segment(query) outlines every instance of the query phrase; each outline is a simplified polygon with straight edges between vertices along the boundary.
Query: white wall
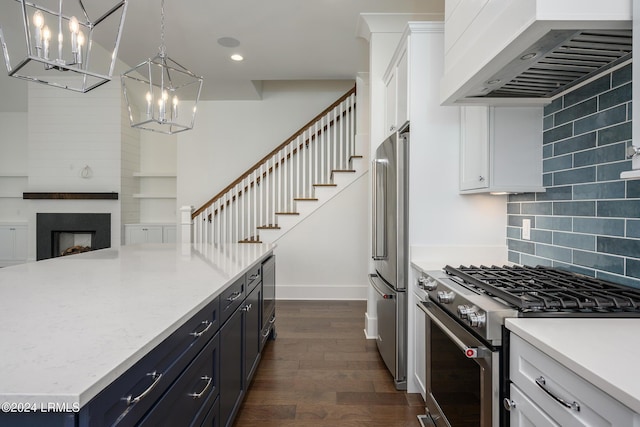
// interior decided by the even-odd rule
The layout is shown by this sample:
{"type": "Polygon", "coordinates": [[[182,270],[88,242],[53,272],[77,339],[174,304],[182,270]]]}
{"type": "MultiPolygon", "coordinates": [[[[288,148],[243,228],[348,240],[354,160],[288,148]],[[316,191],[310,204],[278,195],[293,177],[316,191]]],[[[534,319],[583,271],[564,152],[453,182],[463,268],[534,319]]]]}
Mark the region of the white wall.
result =
{"type": "Polygon", "coordinates": [[[20,197],[22,192],[27,190],[27,112],[5,112],[0,114],[0,221],[24,221],[24,216],[25,201],[20,197]]]}
{"type": "MultiPolygon", "coordinates": [[[[31,82],[28,87],[28,191],[43,192],[120,192],[121,182],[121,141],[122,137],[121,90],[118,82],[113,81],[90,92],[83,94],[31,82]],[[81,172],[88,167],[85,178],[81,172]]],[[[29,259],[35,259],[36,244],[35,239],[37,212],[88,213],[110,213],[112,221],[112,246],[120,246],[121,210],[120,200],[29,200],[27,204],[27,218],[29,225],[29,259]]]]}
{"type": "Polygon", "coordinates": [[[368,215],[368,200],[369,176],[365,174],[277,241],[277,298],[282,299],[322,299],[326,300],[347,299],[366,299],[368,286],[367,273],[368,269],[369,229],[366,219],[368,215]]]}

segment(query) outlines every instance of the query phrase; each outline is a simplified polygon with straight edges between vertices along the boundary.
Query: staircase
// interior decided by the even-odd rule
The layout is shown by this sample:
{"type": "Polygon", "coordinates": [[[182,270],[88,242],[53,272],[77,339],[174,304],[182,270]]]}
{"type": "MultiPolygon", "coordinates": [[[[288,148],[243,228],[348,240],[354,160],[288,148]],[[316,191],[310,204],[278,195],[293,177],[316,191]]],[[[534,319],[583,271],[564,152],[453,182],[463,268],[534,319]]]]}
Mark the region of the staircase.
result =
{"type": "Polygon", "coordinates": [[[218,244],[231,242],[250,243],[270,243],[275,242],[305,218],[361,176],[366,170],[363,157],[356,154],[355,127],[355,87],[344,95],[223,190],[192,214],[192,242],[218,244]]]}

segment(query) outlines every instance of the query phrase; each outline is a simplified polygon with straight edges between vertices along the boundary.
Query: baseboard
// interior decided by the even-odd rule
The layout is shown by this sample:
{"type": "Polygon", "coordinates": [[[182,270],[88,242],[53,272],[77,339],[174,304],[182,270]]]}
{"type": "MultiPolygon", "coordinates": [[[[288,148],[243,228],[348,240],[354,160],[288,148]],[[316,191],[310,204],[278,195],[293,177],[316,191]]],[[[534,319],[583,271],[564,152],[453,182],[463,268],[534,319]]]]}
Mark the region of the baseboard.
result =
{"type": "Polygon", "coordinates": [[[367,339],[377,339],[377,317],[374,317],[370,316],[368,312],[366,313],[365,314],[365,328],[364,332],[367,339]]]}
{"type": "Polygon", "coordinates": [[[277,284],[276,289],[276,299],[285,300],[367,300],[368,286],[356,285],[285,285],[277,284]]]}

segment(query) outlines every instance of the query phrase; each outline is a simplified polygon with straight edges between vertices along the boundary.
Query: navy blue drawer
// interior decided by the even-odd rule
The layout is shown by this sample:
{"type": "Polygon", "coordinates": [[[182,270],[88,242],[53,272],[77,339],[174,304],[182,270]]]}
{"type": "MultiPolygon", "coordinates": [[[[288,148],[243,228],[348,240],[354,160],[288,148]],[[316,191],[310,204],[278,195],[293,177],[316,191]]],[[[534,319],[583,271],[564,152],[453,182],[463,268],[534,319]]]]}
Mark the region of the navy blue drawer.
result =
{"type": "Polygon", "coordinates": [[[216,333],[220,326],[219,301],[217,299],[211,302],[111,384],[81,409],[79,416],[79,425],[96,427],[116,425],[121,426],[135,425],[171,385],[187,366],[216,333]]]}
{"type": "Polygon", "coordinates": [[[215,400],[219,393],[219,335],[216,335],[189,366],[156,405],[145,417],[139,425],[141,427],[175,426],[189,426],[200,427],[213,406],[215,400]]]}
{"type": "Polygon", "coordinates": [[[220,326],[234,313],[234,311],[238,308],[245,298],[246,296],[245,276],[243,276],[235,282],[221,294],[219,298],[220,302],[220,326]]]}

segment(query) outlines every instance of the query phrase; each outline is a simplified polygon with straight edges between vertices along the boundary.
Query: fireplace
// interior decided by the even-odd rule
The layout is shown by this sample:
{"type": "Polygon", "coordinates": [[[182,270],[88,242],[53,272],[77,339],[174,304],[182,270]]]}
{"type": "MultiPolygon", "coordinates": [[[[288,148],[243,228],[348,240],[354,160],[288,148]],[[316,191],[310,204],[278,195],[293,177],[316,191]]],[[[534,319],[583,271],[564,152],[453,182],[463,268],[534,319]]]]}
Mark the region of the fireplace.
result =
{"type": "Polygon", "coordinates": [[[36,250],[36,259],[40,260],[97,249],[109,248],[111,244],[111,214],[107,213],[37,213],[36,224],[36,237],[37,241],[36,250]]]}

